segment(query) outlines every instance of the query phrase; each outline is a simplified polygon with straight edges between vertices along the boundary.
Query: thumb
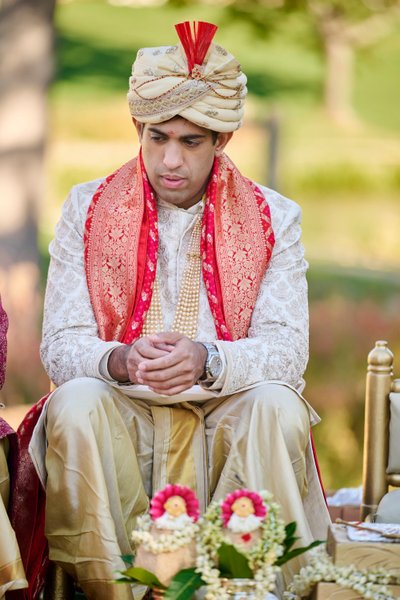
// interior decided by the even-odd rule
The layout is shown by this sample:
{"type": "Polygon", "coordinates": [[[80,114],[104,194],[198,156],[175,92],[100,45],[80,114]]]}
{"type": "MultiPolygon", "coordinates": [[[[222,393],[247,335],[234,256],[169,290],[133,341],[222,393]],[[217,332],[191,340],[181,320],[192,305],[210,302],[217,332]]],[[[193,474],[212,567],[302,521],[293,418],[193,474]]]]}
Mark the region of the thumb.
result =
{"type": "Polygon", "coordinates": [[[170,344],[174,345],[181,339],[185,336],[178,332],[162,332],[149,336],[149,339],[155,344],[170,344]]]}

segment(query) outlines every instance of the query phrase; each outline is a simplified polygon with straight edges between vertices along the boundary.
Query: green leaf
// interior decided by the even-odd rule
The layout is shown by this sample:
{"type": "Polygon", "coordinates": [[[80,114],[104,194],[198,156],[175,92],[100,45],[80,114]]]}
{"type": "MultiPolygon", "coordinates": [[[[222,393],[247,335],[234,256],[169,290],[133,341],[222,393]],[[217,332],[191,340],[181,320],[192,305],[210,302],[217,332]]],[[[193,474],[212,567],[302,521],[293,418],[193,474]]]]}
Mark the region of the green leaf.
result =
{"type": "Polygon", "coordinates": [[[320,540],[316,540],[312,542],[312,543],[305,547],[297,548],[289,552],[287,552],[276,561],[276,565],[280,566],[284,564],[290,560],[306,552],[315,547],[325,543],[324,541],[320,540]]]}
{"type": "Polygon", "coordinates": [[[134,557],[132,554],[128,554],[126,555],[121,555],[121,557],[125,564],[129,566],[133,566],[133,563],[134,557]]]}
{"type": "Polygon", "coordinates": [[[126,570],[120,572],[123,577],[127,578],[131,581],[140,583],[152,588],[156,587],[158,588],[165,589],[165,587],[152,572],[148,571],[145,569],[138,567],[131,567],[126,570]]]}
{"type": "Polygon", "coordinates": [[[231,578],[253,578],[253,573],[250,568],[248,559],[231,544],[222,543],[218,549],[219,567],[222,577],[231,578]]]}
{"type": "Polygon", "coordinates": [[[164,595],[164,600],[189,600],[194,595],[195,591],[205,584],[200,575],[196,572],[194,568],[180,570],[173,578],[164,595]]]}
{"type": "Polygon", "coordinates": [[[286,537],[290,538],[293,537],[296,531],[296,527],[297,527],[296,521],[295,521],[288,523],[285,527],[286,537]]]}
{"type": "Polygon", "coordinates": [[[284,548],[284,553],[288,552],[294,544],[299,538],[294,535],[296,530],[297,525],[295,521],[293,521],[285,526],[285,530],[286,534],[285,538],[283,542],[284,548]]]}

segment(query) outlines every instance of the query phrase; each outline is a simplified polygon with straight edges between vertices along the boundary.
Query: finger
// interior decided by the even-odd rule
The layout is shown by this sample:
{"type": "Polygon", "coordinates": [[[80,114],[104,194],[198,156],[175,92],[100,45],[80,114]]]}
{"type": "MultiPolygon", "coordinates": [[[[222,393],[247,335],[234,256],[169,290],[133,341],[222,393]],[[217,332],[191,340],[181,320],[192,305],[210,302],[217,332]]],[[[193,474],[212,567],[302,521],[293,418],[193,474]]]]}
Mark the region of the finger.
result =
{"type": "Polygon", "coordinates": [[[171,352],[175,347],[174,345],[170,344],[163,343],[159,343],[155,345],[155,347],[161,350],[163,350],[167,352],[171,352]]]}
{"type": "Polygon", "coordinates": [[[156,344],[159,343],[165,343],[174,345],[180,340],[185,337],[181,333],[177,332],[162,332],[148,336],[151,341],[156,344]]]}
{"type": "Polygon", "coordinates": [[[168,369],[182,362],[185,357],[183,357],[181,352],[177,352],[174,348],[174,351],[168,352],[164,352],[163,356],[156,358],[152,360],[139,361],[138,366],[139,370],[148,372],[151,371],[157,371],[161,370],[168,369]]]}
{"type": "Polygon", "coordinates": [[[129,380],[135,383],[137,382],[136,373],[138,368],[138,364],[144,360],[151,361],[164,356],[168,354],[168,352],[156,348],[147,340],[141,339],[132,346],[128,354],[126,361],[126,367],[128,372],[129,380]]]}
{"type": "Polygon", "coordinates": [[[151,386],[161,384],[164,386],[162,387],[168,386],[170,382],[180,377],[184,381],[189,381],[193,379],[193,372],[190,368],[182,369],[180,364],[168,369],[163,369],[159,371],[151,371],[149,372],[138,369],[135,374],[138,380],[144,384],[151,386]]]}
{"type": "Polygon", "coordinates": [[[151,359],[158,358],[167,355],[169,351],[164,348],[160,348],[155,346],[149,339],[145,338],[137,341],[132,347],[132,352],[131,350],[132,357],[138,358],[140,361],[140,357],[151,359]]]}
{"type": "Polygon", "coordinates": [[[141,358],[154,360],[155,359],[161,358],[168,355],[171,351],[162,348],[158,348],[151,346],[146,346],[136,350],[138,357],[140,362],[141,358]]]}

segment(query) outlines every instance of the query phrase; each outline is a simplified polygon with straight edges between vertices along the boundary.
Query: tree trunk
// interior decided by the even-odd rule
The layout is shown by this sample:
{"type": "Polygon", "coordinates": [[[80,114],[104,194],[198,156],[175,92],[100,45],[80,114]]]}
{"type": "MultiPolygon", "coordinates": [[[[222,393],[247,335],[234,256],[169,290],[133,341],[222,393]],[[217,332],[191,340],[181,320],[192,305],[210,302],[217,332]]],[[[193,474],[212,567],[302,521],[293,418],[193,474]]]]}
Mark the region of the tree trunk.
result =
{"type": "Polygon", "coordinates": [[[341,36],[337,30],[335,35],[326,35],[323,40],[326,62],[324,97],[324,103],[328,113],[333,120],[342,125],[347,126],[352,126],[357,125],[358,120],[352,106],[352,99],[354,72],[354,50],[351,44],[342,34],[341,36]]]}
{"type": "Polygon", "coordinates": [[[0,195],[2,205],[0,224],[0,292],[10,321],[8,337],[8,361],[5,387],[1,398],[8,403],[33,402],[47,387],[46,378],[40,364],[38,349],[40,336],[39,329],[39,316],[41,301],[39,295],[39,256],[37,238],[38,209],[43,190],[43,169],[47,122],[47,90],[53,70],[53,16],[55,0],[3,0],[0,6],[0,195]]]}

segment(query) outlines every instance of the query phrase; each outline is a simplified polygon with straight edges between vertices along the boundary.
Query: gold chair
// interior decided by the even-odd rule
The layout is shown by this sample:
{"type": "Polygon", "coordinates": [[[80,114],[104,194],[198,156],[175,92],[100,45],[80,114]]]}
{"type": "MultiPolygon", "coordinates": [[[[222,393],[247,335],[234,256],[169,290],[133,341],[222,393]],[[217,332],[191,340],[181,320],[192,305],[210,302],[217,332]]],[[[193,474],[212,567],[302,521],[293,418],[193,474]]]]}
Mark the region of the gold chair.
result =
{"type": "Polygon", "coordinates": [[[368,367],[366,383],[363,478],[363,495],[361,509],[361,519],[363,520],[369,515],[373,516],[381,499],[388,491],[390,486],[400,487],[400,423],[400,379],[393,379],[393,354],[387,346],[387,341],[377,341],[374,349],[368,354],[368,367]]]}

